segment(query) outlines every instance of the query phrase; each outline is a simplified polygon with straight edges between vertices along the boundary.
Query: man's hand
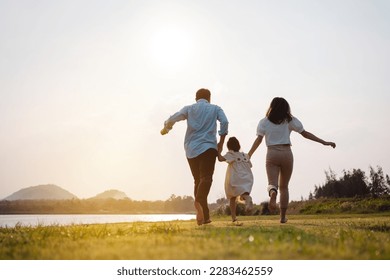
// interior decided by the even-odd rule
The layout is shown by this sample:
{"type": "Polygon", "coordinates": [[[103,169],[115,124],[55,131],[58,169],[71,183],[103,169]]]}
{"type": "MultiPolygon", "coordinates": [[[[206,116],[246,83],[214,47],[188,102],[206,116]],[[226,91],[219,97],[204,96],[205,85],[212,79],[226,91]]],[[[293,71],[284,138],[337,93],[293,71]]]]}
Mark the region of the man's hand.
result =
{"type": "Polygon", "coordinates": [[[165,135],[166,134],[170,131],[164,127],[161,131],[160,130],[161,135],[165,135]]]}

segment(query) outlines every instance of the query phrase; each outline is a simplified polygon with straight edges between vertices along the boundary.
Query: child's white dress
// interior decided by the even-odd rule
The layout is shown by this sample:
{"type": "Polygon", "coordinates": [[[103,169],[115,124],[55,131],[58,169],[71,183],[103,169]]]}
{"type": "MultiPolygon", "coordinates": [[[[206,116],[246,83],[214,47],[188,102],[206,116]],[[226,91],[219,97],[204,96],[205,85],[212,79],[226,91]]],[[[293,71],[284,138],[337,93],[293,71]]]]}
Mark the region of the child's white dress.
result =
{"type": "Polygon", "coordinates": [[[249,156],[247,154],[240,152],[228,151],[224,156],[228,165],[225,178],[225,192],[228,199],[239,196],[246,192],[250,194],[251,192],[254,181],[253,175],[251,170],[252,166],[249,156]]]}

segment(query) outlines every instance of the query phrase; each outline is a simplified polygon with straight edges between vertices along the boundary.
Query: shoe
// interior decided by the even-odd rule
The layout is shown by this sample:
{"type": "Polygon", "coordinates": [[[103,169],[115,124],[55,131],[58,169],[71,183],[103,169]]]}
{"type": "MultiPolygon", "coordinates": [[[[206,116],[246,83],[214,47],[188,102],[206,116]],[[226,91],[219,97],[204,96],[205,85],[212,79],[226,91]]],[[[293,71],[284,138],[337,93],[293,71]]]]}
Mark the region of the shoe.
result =
{"type": "Polygon", "coordinates": [[[250,214],[252,212],[253,208],[253,201],[251,196],[249,194],[247,197],[246,195],[245,206],[246,213],[250,214]]]}
{"type": "Polygon", "coordinates": [[[202,225],[204,222],[205,224],[204,219],[203,210],[199,202],[194,202],[194,204],[196,211],[196,217],[197,223],[198,225],[202,225]]]}
{"type": "Polygon", "coordinates": [[[277,209],[276,202],[277,193],[275,191],[271,191],[269,205],[269,209],[271,213],[275,213],[277,209]]]}

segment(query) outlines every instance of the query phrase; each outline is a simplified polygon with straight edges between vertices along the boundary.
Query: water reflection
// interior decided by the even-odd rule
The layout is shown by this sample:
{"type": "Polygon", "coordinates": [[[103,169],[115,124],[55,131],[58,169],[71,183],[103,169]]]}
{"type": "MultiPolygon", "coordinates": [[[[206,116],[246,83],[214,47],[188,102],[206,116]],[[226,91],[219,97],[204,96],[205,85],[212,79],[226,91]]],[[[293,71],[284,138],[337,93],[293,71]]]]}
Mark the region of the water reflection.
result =
{"type": "Polygon", "coordinates": [[[27,226],[35,226],[42,225],[40,226],[59,225],[84,224],[100,224],[111,223],[134,222],[142,221],[145,222],[153,222],[195,219],[195,215],[187,214],[160,214],[128,215],[120,214],[116,215],[90,214],[70,215],[0,215],[0,227],[15,227],[16,225],[27,226]]]}

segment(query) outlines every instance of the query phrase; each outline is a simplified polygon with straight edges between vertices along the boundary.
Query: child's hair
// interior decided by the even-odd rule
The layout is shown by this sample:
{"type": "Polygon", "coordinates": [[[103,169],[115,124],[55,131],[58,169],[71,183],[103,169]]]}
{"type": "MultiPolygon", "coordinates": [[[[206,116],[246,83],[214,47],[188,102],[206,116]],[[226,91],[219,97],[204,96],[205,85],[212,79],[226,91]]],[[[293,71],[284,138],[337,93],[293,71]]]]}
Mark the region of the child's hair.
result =
{"type": "Polygon", "coordinates": [[[227,143],[227,146],[229,150],[232,150],[239,153],[240,147],[241,149],[240,144],[237,138],[235,137],[230,137],[227,143]]]}

